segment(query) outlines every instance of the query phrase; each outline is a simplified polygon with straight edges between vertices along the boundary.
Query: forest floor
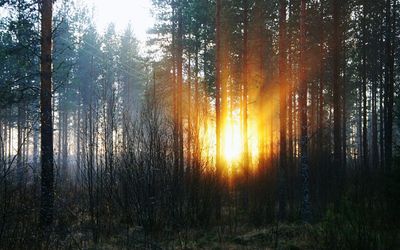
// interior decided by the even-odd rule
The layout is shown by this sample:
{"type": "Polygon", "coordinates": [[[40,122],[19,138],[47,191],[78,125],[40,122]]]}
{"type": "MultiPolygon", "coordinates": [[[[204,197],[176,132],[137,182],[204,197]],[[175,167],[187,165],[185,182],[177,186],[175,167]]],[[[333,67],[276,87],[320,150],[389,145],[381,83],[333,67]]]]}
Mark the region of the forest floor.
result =
{"type": "Polygon", "coordinates": [[[158,237],[145,237],[138,232],[131,232],[129,239],[130,243],[127,244],[127,237],[115,238],[108,242],[96,246],[95,249],[118,249],[125,248],[128,244],[130,249],[233,249],[231,250],[240,249],[314,249],[317,243],[313,237],[312,229],[314,230],[313,226],[294,224],[284,224],[280,225],[272,225],[268,227],[258,228],[247,228],[243,226],[234,230],[231,228],[212,228],[208,230],[195,230],[191,229],[177,233],[164,234],[158,237]]]}

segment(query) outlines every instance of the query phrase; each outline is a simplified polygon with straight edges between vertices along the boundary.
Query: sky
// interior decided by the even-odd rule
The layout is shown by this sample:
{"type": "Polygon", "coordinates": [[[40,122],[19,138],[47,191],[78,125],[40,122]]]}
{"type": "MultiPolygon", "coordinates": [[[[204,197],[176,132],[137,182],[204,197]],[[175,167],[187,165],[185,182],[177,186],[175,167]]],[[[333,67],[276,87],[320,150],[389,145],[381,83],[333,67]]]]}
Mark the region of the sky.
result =
{"type": "Polygon", "coordinates": [[[151,0],[83,0],[89,6],[94,5],[95,15],[94,20],[100,32],[104,31],[110,22],[114,23],[117,31],[123,31],[130,21],[136,37],[143,45],[146,40],[146,31],[152,27],[154,23],[154,19],[151,13],[151,7],[152,5],[151,0]]]}
{"type": "MultiPolygon", "coordinates": [[[[90,8],[94,5],[94,21],[99,31],[102,32],[106,29],[109,23],[114,22],[117,31],[124,31],[130,21],[136,37],[141,43],[143,45],[147,37],[146,31],[152,27],[153,27],[155,20],[151,14],[152,0],[75,0],[81,4],[86,5],[90,8]]],[[[5,15],[6,10],[0,7],[0,16],[5,15]]]]}

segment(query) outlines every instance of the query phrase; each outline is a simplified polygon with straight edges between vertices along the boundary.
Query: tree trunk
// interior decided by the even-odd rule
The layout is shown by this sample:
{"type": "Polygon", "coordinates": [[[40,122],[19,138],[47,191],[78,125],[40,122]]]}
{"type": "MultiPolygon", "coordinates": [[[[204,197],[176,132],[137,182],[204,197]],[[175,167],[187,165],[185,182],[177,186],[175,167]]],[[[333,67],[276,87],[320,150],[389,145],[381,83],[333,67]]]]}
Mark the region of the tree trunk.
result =
{"type": "MultiPolygon", "coordinates": [[[[384,149],[385,144],[384,139],[385,115],[384,100],[384,92],[385,86],[384,75],[383,70],[384,72],[384,50],[382,50],[380,54],[380,73],[379,94],[379,151],[380,155],[379,156],[380,160],[379,165],[381,171],[384,170],[384,160],[385,156],[384,149]]],[[[382,31],[380,44],[383,45],[383,31],[382,31]]]]}
{"type": "Polygon", "coordinates": [[[303,186],[302,209],[302,220],[307,223],[310,222],[311,218],[310,191],[309,188],[309,176],[308,153],[307,155],[308,149],[307,114],[307,88],[306,73],[305,56],[304,58],[305,50],[305,29],[306,7],[306,0],[301,0],[300,29],[300,73],[299,77],[300,83],[299,99],[300,121],[300,146],[301,168],[301,173],[303,180],[303,186]]]}
{"type": "Polygon", "coordinates": [[[40,2],[41,22],[41,58],[40,56],[41,68],[40,74],[41,82],[41,90],[40,94],[41,106],[41,162],[42,166],[41,179],[41,196],[40,219],[40,223],[42,230],[42,234],[50,228],[53,222],[54,189],[53,156],[53,135],[52,112],[52,18],[53,0],[43,0],[40,2]]]}
{"type": "MultiPolygon", "coordinates": [[[[245,209],[248,205],[249,193],[249,176],[250,174],[249,163],[250,165],[249,158],[248,129],[248,78],[249,70],[248,65],[249,61],[248,54],[249,54],[248,47],[248,0],[243,1],[244,8],[243,15],[243,56],[242,60],[243,66],[242,71],[243,97],[242,101],[243,105],[243,162],[243,169],[245,176],[245,193],[244,201],[245,209]]],[[[229,145],[225,145],[226,148],[229,145]]]]}
{"type": "MultiPolygon", "coordinates": [[[[384,138],[385,142],[385,171],[389,172],[391,170],[392,162],[393,123],[393,112],[394,90],[394,51],[393,40],[392,34],[394,34],[395,22],[395,18],[391,16],[391,1],[387,0],[386,3],[386,55],[385,88],[385,112],[386,116],[385,123],[385,134],[384,138]]],[[[392,12],[395,13],[395,11],[392,12]]]]}
{"type": "MultiPolygon", "coordinates": [[[[379,64],[379,60],[378,58],[378,62],[374,63],[374,68],[371,91],[372,95],[371,99],[371,131],[372,135],[371,142],[371,150],[372,168],[377,170],[379,163],[378,139],[377,115],[377,88],[378,84],[379,64]]],[[[379,49],[377,45],[379,43],[375,42],[374,41],[374,46],[375,44],[377,50],[379,51],[379,49]]],[[[379,55],[378,53],[378,57],[379,59],[379,55]]]]}
{"type": "Polygon", "coordinates": [[[24,124],[23,117],[23,110],[22,106],[23,104],[21,101],[18,105],[17,112],[17,161],[17,176],[18,184],[22,186],[24,172],[23,169],[23,128],[24,124]]]}
{"type": "MultiPolygon", "coordinates": [[[[317,141],[321,144],[317,151],[318,155],[317,180],[316,188],[317,188],[316,192],[320,201],[323,206],[326,204],[326,185],[323,181],[327,170],[324,166],[325,145],[322,143],[320,143],[324,141],[324,129],[325,125],[324,107],[324,93],[323,93],[325,86],[325,65],[324,54],[325,56],[324,40],[325,38],[323,28],[320,32],[319,41],[320,64],[319,69],[319,77],[318,100],[318,112],[317,137],[317,141]]],[[[320,24],[324,27],[324,7],[321,0],[320,5],[320,24]]]]}
{"type": "Polygon", "coordinates": [[[180,202],[179,203],[179,209],[181,213],[182,207],[182,201],[184,193],[183,187],[184,171],[184,154],[183,147],[184,149],[183,128],[183,7],[183,3],[178,3],[178,19],[177,42],[177,84],[178,96],[177,100],[178,110],[178,138],[179,144],[178,148],[179,154],[178,167],[179,175],[178,173],[179,192],[178,194],[180,202]]]}
{"type": "Polygon", "coordinates": [[[188,77],[187,88],[188,107],[187,118],[188,129],[187,138],[187,161],[188,171],[192,171],[192,123],[191,108],[192,110],[191,104],[192,106],[191,101],[192,96],[191,91],[192,86],[191,79],[192,75],[191,68],[191,55],[189,51],[188,54],[188,64],[187,73],[188,77]]]}
{"type": "Polygon", "coordinates": [[[280,106],[280,134],[279,169],[278,173],[279,189],[279,198],[278,218],[283,221],[286,217],[286,171],[287,167],[286,156],[286,93],[287,84],[286,77],[287,60],[286,51],[286,18],[287,0],[280,0],[279,17],[279,74],[280,106]]]}
{"type": "Polygon", "coordinates": [[[363,24],[362,31],[362,58],[362,100],[363,112],[362,110],[363,116],[363,128],[362,132],[363,142],[363,166],[366,170],[367,175],[369,170],[368,144],[368,140],[367,135],[368,137],[367,116],[367,55],[366,57],[367,49],[367,37],[366,16],[367,10],[366,1],[364,1],[363,8],[363,15],[362,20],[363,24]]]}
{"type": "MultiPolygon", "coordinates": [[[[339,30],[340,20],[339,9],[340,1],[336,0],[333,0],[333,23],[334,27],[333,42],[333,98],[334,126],[333,130],[334,144],[334,168],[338,170],[343,166],[341,161],[342,157],[341,153],[342,153],[341,145],[342,147],[341,124],[341,110],[340,106],[341,100],[341,90],[339,77],[340,77],[339,67],[340,61],[340,53],[339,48],[341,43],[339,37],[340,37],[339,30]]],[[[336,182],[339,177],[336,170],[336,182]]]]}
{"type": "Polygon", "coordinates": [[[68,176],[68,172],[67,174],[68,168],[68,124],[68,114],[67,109],[65,106],[64,109],[62,123],[62,169],[63,179],[68,176]]]}
{"type": "MultiPolygon", "coordinates": [[[[215,102],[216,116],[216,176],[218,184],[220,176],[222,164],[221,153],[221,7],[222,9],[221,2],[223,0],[216,0],[216,32],[215,36],[216,50],[215,54],[216,56],[215,60],[216,74],[215,78],[216,84],[216,98],[215,102]]],[[[219,220],[220,214],[220,195],[218,189],[216,193],[217,205],[217,217],[219,220]]]]}
{"type": "Polygon", "coordinates": [[[76,162],[77,166],[76,173],[77,182],[79,183],[81,179],[81,109],[80,102],[78,102],[77,112],[76,117],[76,123],[75,121],[76,127],[76,162]]]}
{"type": "Polygon", "coordinates": [[[38,161],[39,155],[38,157],[39,152],[38,152],[39,134],[39,127],[37,123],[35,122],[34,121],[33,130],[33,175],[35,182],[36,182],[38,175],[38,161]]]}
{"type": "Polygon", "coordinates": [[[342,46],[343,50],[342,61],[342,70],[343,74],[342,83],[342,96],[343,94],[342,101],[342,137],[343,135],[342,142],[342,156],[341,181],[341,185],[343,185],[346,175],[347,153],[347,126],[346,128],[347,120],[347,113],[346,100],[347,102],[346,95],[347,91],[346,72],[346,63],[347,65],[346,56],[346,47],[345,38],[343,38],[342,41],[343,45],[342,46]]]}

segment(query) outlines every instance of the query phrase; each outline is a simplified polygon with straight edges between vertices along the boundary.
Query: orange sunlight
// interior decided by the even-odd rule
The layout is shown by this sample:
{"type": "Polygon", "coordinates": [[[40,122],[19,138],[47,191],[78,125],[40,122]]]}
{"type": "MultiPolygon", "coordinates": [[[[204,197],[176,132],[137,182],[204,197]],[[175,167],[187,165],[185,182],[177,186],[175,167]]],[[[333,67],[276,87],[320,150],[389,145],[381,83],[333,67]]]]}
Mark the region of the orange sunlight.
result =
{"type": "Polygon", "coordinates": [[[243,150],[243,136],[241,132],[240,119],[235,119],[235,117],[230,117],[224,122],[225,126],[223,129],[223,139],[222,137],[223,144],[222,153],[223,151],[223,156],[228,163],[231,163],[235,161],[239,161],[241,157],[243,150]]]}
{"type": "MultiPolygon", "coordinates": [[[[232,115],[229,115],[223,123],[224,125],[221,136],[221,149],[226,168],[231,171],[233,166],[239,166],[243,159],[244,149],[244,138],[241,124],[240,113],[239,109],[232,112],[232,115]]],[[[202,155],[206,159],[215,159],[216,154],[215,141],[216,143],[215,134],[215,122],[209,118],[208,122],[200,127],[202,155]]],[[[250,165],[257,163],[259,155],[259,136],[257,126],[257,121],[248,120],[248,137],[249,153],[250,165]]]]}

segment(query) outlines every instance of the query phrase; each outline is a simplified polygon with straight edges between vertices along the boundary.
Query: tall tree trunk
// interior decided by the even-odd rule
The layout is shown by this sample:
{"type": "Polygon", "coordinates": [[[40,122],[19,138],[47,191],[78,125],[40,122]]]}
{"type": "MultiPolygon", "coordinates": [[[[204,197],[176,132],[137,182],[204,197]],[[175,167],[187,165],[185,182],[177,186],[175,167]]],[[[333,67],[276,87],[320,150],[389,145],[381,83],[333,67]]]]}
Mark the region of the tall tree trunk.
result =
{"type": "Polygon", "coordinates": [[[8,165],[10,165],[12,160],[11,157],[11,152],[13,136],[12,135],[12,129],[13,125],[11,117],[12,117],[12,107],[9,108],[8,119],[8,139],[7,144],[8,144],[7,148],[8,152],[8,165]]]}
{"type": "Polygon", "coordinates": [[[289,15],[288,20],[288,35],[287,39],[288,45],[287,44],[288,54],[287,79],[287,106],[288,104],[287,113],[288,114],[287,121],[288,126],[287,143],[287,152],[286,156],[287,166],[286,171],[287,181],[286,179],[287,187],[287,192],[290,212],[295,211],[295,180],[297,175],[294,152],[294,124],[295,102],[295,91],[296,79],[294,71],[295,55],[295,49],[293,49],[295,43],[295,39],[294,30],[297,28],[294,24],[294,8],[294,0],[289,1],[288,11],[289,15]]]}
{"type": "Polygon", "coordinates": [[[346,127],[347,121],[347,107],[346,100],[347,102],[346,94],[347,89],[346,66],[347,63],[346,58],[346,47],[345,38],[343,38],[342,41],[343,45],[342,46],[343,50],[342,59],[342,70],[343,74],[342,83],[342,115],[342,137],[343,135],[342,142],[342,161],[341,176],[342,182],[341,180],[342,185],[344,180],[346,176],[345,171],[346,173],[347,155],[347,131],[346,127]]]}
{"type": "MultiPolygon", "coordinates": [[[[339,67],[340,61],[340,36],[339,31],[340,27],[340,10],[339,10],[341,2],[337,0],[332,0],[333,8],[333,26],[334,31],[333,38],[333,98],[334,126],[333,130],[334,144],[334,168],[338,170],[343,166],[341,161],[342,157],[341,153],[342,153],[341,145],[342,147],[341,124],[341,107],[340,109],[341,98],[340,75],[339,67]]],[[[336,170],[336,183],[339,177],[336,170]]]]}
{"type": "MultiPolygon", "coordinates": [[[[95,123],[96,118],[93,111],[96,110],[97,106],[95,103],[93,96],[89,94],[88,102],[85,108],[88,119],[85,119],[86,139],[87,144],[88,142],[87,170],[87,174],[89,202],[89,209],[91,224],[91,228],[93,240],[96,245],[98,241],[98,230],[97,226],[98,222],[97,210],[96,202],[98,202],[98,198],[97,196],[99,188],[95,189],[94,182],[96,175],[98,172],[94,169],[97,162],[97,154],[98,147],[97,140],[98,136],[95,133],[97,126],[96,121],[95,123]]],[[[88,87],[88,93],[92,93],[93,89],[94,81],[94,56],[92,56],[91,59],[90,83],[88,87]]]]}
{"type": "Polygon", "coordinates": [[[183,6],[179,5],[178,10],[178,20],[177,43],[177,70],[178,104],[178,117],[179,149],[179,162],[180,172],[184,171],[183,170],[183,120],[182,122],[183,116],[183,109],[182,111],[183,105],[183,67],[183,20],[182,7],[183,6]]]}
{"type": "MultiPolygon", "coordinates": [[[[377,169],[379,164],[378,138],[377,111],[377,89],[378,83],[379,65],[379,61],[373,64],[374,68],[371,91],[372,94],[371,99],[371,131],[372,135],[371,142],[371,150],[372,168],[377,169]]],[[[378,44],[379,43],[375,40],[374,44],[375,48],[379,51],[378,44]]],[[[378,53],[378,57],[379,59],[379,55],[378,53]]]]}
{"type": "Polygon", "coordinates": [[[197,220],[199,203],[198,200],[198,189],[200,177],[200,169],[201,155],[200,146],[199,123],[199,114],[200,110],[199,81],[199,44],[198,37],[196,34],[195,57],[195,64],[194,69],[195,73],[194,92],[194,147],[194,159],[193,170],[192,191],[192,195],[194,210],[194,215],[197,220]]]}
{"type": "Polygon", "coordinates": [[[180,164],[180,152],[179,148],[180,144],[179,137],[179,118],[178,99],[179,97],[177,79],[177,34],[176,30],[177,26],[176,21],[177,12],[176,7],[176,2],[173,0],[171,4],[172,8],[172,32],[171,30],[172,36],[172,68],[173,102],[173,142],[174,150],[173,148],[174,158],[173,182],[174,194],[174,202],[173,200],[174,205],[177,205],[178,199],[179,182],[180,164]]]}
{"type": "Polygon", "coordinates": [[[358,160],[359,164],[362,164],[363,156],[363,142],[362,144],[363,139],[362,132],[362,91],[360,86],[358,89],[357,87],[357,96],[358,94],[357,103],[358,112],[357,125],[358,144],[358,160]]]}
{"type": "Polygon", "coordinates": [[[37,122],[35,120],[33,123],[33,175],[35,182],[35,184],[38,176],[38,157],[39,159],[38,153],[39,133],[39,127],[37,122]]]}
{"type": "Polygon", "coordinates": [[[191,54],[192,53],[188,52],[188,64],[187,68],[188,72],[187,89],[188,106],[187,119],[188,128],[187,137],[187,162],[189,171],[192,171],[192,152],[193,154],[192,147],[192,118],[191,114],[192,110],[191,104],[192,105],[191,101],[192,95],[191,90],[192,86],[191,79],[192,75],[191,68],[191,54]]]}
{"type": "MultiPolygon", "coordinates": [[[[216,50],[215,54],[216,54],[215,62],[216,68],[216,77],[215,75],[216,83],[216,98],[215,102],[216,116],[216,168],[217,182],[219,182],[221,171],[222,164],[221,153],[221,11],[222,7],[221,2],[223,0],[216,0],[216,32],[215,36],[216,50]]],[[[217,217],[219,220],[220,214],[220,195],[217,189],[217,217]]]]}
{"type": "Polygon", "coordinates": [[[367,49],[367,19],[366,15],[367,11],[366,0],[364,0],[363,8],[362,27],[362,54],[362,89],[363,117],[363,128],[362,132],[363,142],[363,166],[367,171],[367,175],[369,170],[368,143],[368,136],[367,113],[367,55],[366,57],[367,49]]]}
{"type": "Polygon", "coordinates": [[[68,114],[67,109],[68,108],[64,107],[62,126],[62,169],[63,179],[68,176],[67,170],[68,172],[68,165],[67,167],[68,161],[68,114]]]}
{"type": "MultiPolygon", "coordinates": [[[[5,168],[4,159],[5,145],[4,134],[5,126],[3,128],[3,124],[5,125],[5,123],[3,119],[0,119],[0,168],[4,169],[5,168]]],[[[1,237],[1,233],[0,235],[1,237]]]]}
{"type": "Polygon", "coordinates": [[[200,161],[200,155],[199,134],[199,114],[200,110],[199,81],[199,43],[197,35],[196,37],[196,41],[195,62],[195,73],[194,94],[194,110],[195,108],[194,115],[195,113],[194,122],[194,155],[196,164],[195,165],[195,173],[198,174],[198,164],[200,161]]]}
{"type": "Polygon", "coordinates": [[[288,76],[288,82],[287,80],[288,88],[288,117],[288,136],[287,140],[288,144],[288,149],[287,153],[288,159],[288,166],[292,169],[288,172],[288,176],[292,177],[292,170],[294,162],[293,147],[293,141],[294,143],[293,136],[294,138],[293,131],[293,119],[294,107],[293,102],[295,98],[294,95],[294,80],[295,80],[293,72],[294,54],[292,49],[292,41],[294,40],[293,29],[293,25],[291,24],[293,17],[293,0],[289,1],[289,21],[290,23],[288,29],[288,36],[287,40],[289,44],[288,49],[288,70],[287,68],[288,76]]]}
{"type": "MultiPolygon", "coordinates": [[[[249,188],[249,177],[250,173],[249,164],[249,160],[248,127],[248,77],[249,73],[248,62],[249,58],[248,57],[249,52],[248,51],[248,8],[248,0],[243,1],[244,8],[243,15],[243,31],[244,29],[243,38],[243,67],[242,71],[243,97],[242,101],[243,103],[243,163],[243,168],[245,176],[245,197],[244,203],[246,208],[248,204],[249,188]]],[[[229,145],[225,145],[226,148],[229,145]]]]}
{"type": "Polygon", "coordinates": [[[345,31],[347,27],[346,19],[347,21],[348,15],[345,9],[348,9],[348,5],[342,6],[343,14],[341,15],[343,20],[340,26],[340,45],[342,49],[341,58],[341,68],[342,72],[341,85],[341,92],[342,98],[341,102],[342,116],[342,126],[341,124],[342,132],[341,130],[342,136],[342,143],[341,147],[342,151],[341,155],[342,157],[342,165],[340,169],[340,185],[342,189],[345,184],[346,176],[347,152],[347,100],[346,96],[347,92],[347,78],[346,71],[347,67],[346,50],[346,33],[345,31]]]}
{"type": "Polygon", "coordinates": [[[17,112],[17,176],[18,184],[22,186],[24,172],[23,169],[23,128],[24,124],[23,119],[23,110],[22,106],[23,104],[21,101],[18,105],[17,112]]]}
{"type": "Polygon", "coordinates": [[[81,179],[81,136],[81,109],[80,102],[78,102],[78,105],[76,113],[76,123],[75,121],[76,127],[76,162],[77,166],[76,173],[77,182],[79,183],[81,179]]]}
{"type": "MultiPolygon", "coordinates": [[[[393,126],[393,113],[394,91],[394,51],[393,40],[394,29],[395,19],[391,14],[391,6],[392,4],[390,0],[386,0],[386,55],[385,88],[385,112],[386,116],[385,123],[385,137],[384,135],[385,143],[385,171],[390,171],[392,166],[392,160],[393,126]]],[[[395,11],[392,12],[395,13],[395,11]]]]}
{"type": "Polygon", "coordinates": [[[39,7],[41,14],[41,58],[40,56],[41,68],[40,74],[41,80],[41,90],[40,95],[41,105],[41,162],[42,166],[41,179],[41,196],[40,219],[40,223],[43,233],[49,229],[53,222],[54,190],[53,156],[53,135],[52,112],[52,24],[53,0],[42,0],[39,7]]]}
{"type": "Polygon", "coordinates": [[[184,171],[184,153],[183,148],[184,148],[183,125],[183,3],[178,1],[178,14],[177,18],[178,18],[177,36],[176,40],[177,50],[176,60],[177,66],[177,96],[178,126],[178,162],[178,190],[179,210],[180,216],[182,211],[182,201],[184,193],[183,187],[184,171]]]}
{"type": "MultiPolygon", "coordinates": [[[[58,132],[57,139],[57,154],[56,173],[56,177],[59,178],[60,176],[61,163],[62,147],[62,117],[63,119],[62,112],[63,107],[62,102],[62,97],[58,96],[58,121],[57,128],[58,132]]],[[[54,111],[53,114],[54,116],[54,111]]],[[[54,122],[54,117],[53,120],[54,122]]]]}
{"type": "Polygon", "coordinates": [[[300,121],[300,146],[301,168],[301,173],[303,180],[302,212],[302,218],[303,222],[310,222],[311,218],[310,189],[309,191],[309,174],[308,153],[307,155],[308,149],[307,114],[307,83],[306,78],[305,51],[305,36],[306,32],[305,30],[306,8],[306,0],[301,0],[300,19],[300,73],[299,77],[300,83],[299,99],[300,121]]]}
{"type": "MultiPolygon", "coordinates": [[[[324,99],[325,77],[325,65],[324,54],[325,56],[324,40],[325,38],[323,29],[321,29],[319,39],[319,53],[320,53],[319,57],[320,62],[319,71],[319,77],[318,100],[318,112],[317,137],[317,141],[320,142],[324,141],[324,129],[325,125],[324,123],[325,119],[324,110],[324,99]]],[[[322,182],[326,173],[326,170],[324,162],[324,155],[326,154],[325,150],[324,143],[322,143],[317,151],[318,155],[318,165],[317,170],[318,172],[317,177],[316,192],[321,203],[324,206],[326,202],[326,186],[324,182],[322,182]]],[[[321,0],[320,5],[320,23],[324,28],[324,7],[321,0]]]]}
{"type": "MultiPolygon", "coordinates": [[[[384,149],[385,144],[384,139],[384,134],[385,120],[386,114],[385,116],[384,99],[384,91],[385,87],[384,72],[384,64],[386,63],[384,59],[385,58],[384,49],[381,49],[380,54],[380,66],[379,99],[379,151],[380,155],[379,156],[380,160],[379,165],[381,171],[384,170],[384,160],[385,156],[384,149]]],[[[381,46],[384,45],[384,28],[381,29],[380,44],[381,46]]]]}
{"type": "Polygon", "coordinates": [[[287,84],[286,77],[287,59],[286,50],[286,18],[287,0],[280,0],[279,15],[279,69],[280,101],[280,138],[279,169],[278,173],[279,189],[279,200],[278,217],[280,220],[284,220],[286,216],[286,170],[287,168],[286,155],[286,92],[287,84]]]}

